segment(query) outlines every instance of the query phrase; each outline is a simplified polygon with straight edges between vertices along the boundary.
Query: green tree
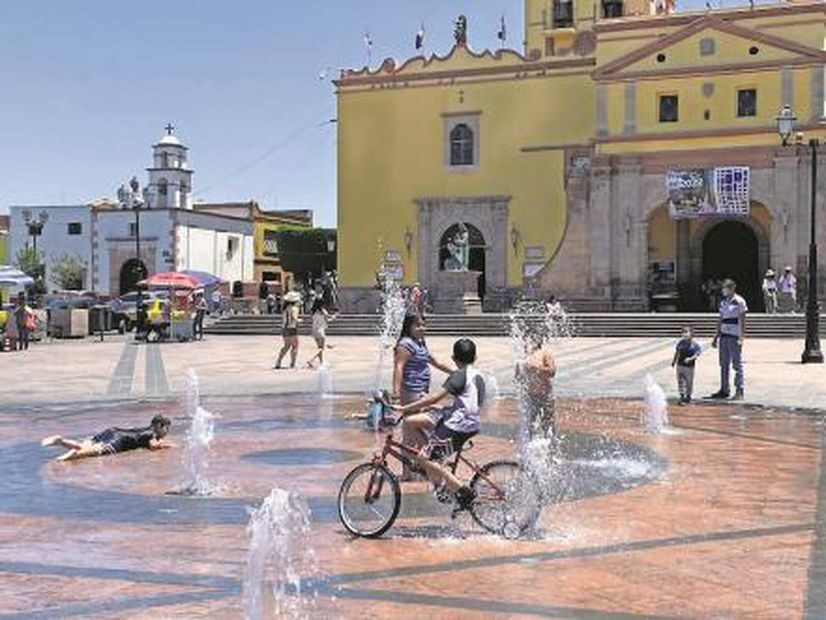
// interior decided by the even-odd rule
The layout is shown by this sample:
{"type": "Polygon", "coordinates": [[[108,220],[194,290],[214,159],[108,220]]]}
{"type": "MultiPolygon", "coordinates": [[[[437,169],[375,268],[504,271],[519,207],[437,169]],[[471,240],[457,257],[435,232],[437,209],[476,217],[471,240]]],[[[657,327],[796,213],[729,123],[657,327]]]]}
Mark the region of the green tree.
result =
{"type": "Polygon", "coordinates": [[[337,265],[335,248],[336,238],[336,230],[317,228],[310,229],[297,227],[284,227],[277,232],[278,255],[282,268],[295,274],[298,279],[305,282],[311,277],[319,277],[324,270],[336,269],[337,265]]]}
{"type": "Polygon", "coordinates": [[[50,267],[50,280],[59,290],[83,290],[87,266],[85,262],[75,255],[67,255],[65,254],[52,260],[50,267]]]}
{"type": "Polygon", "coordinates": [[[41,294],[46,292],[44,277],[44,266],[42,261],[43,257],[42,253],[27,246],[19,250],[16,256],[16,264],[19,269],[34,279],[35,283],[33,287],[35,294],[41,294]]]}

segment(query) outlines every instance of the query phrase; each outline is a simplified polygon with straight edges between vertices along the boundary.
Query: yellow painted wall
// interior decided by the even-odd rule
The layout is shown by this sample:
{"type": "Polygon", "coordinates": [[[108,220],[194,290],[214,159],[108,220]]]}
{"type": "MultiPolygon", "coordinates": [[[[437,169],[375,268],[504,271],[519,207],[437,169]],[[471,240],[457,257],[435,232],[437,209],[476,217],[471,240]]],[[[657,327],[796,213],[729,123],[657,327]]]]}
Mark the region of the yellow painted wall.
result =
{"type": "MultiPolygon", "coordinates": [[[[678,78],[661,78],[657,80],[641,80],[636,82],[636,134],[651,137],[657,133],[721,131],[747,129],[764,130],[756,134],[728,135],[723,138],[715,135],[674,139],[608,143],[600,145],[599,153],[647,152],[744,146],[777,145],[776,117],[783,103],[780,71],[773,69],[766,71],[719,75],[701,75],[678,78]],[[757,116],[741,118],[737,116],[737,90],[755,87],[757,91],[757,116]],[[676,93],[679,97],[679,121],[674,123],[659,123],[659,96],[676,93]],[[707,97],[703,93],[703,84],[713,84],[713,94],[707,97]],[[708,109],[711,119],[705,120],[704,113],[708,109]]],[[[623,131],[625,108],[625,82],[606,84],[608,99],[608,136],[621,136],[623,131]]],[[[794,109],[802,123],[813,115],[809,96],[811,76],[809,67],[792,69],[794,89],[794,109]]]]}
{"type": "MultiPolygon", "coordinates": [[[[339,97],[339,266],[342,286],[371,286],[383,249],[401,252],[408,282],[417,279],[417,248],[408,256],[403,244],[406,230],[418,234],[418,212],[413,200],[423,196],[511,195],[509,229],[515,225],[521,233],[524,246],[544,245],[546,257],[552,255],[561,239],[565,223],[563,151],[521,152],[524,146],[582,144],[593,134],[593,102],[589,76],[583,75],[443,86],[403,88],[391,90],[341,93],[339,97]],[[480,111],[480,159],[477,171],[457,172],[445,169],[443,158],[443,114],[480,111]],[[459,103],[459,90],[464,91],[464,103],[459,103]]],[[[517,261],[510,250],[508,280],[511,285],[521,284],[521,259],[517,261]]]]}
{"type": "MultiPolygon", "coordinates": [[[[413,60],[394,73],[384,70],[372,85],[344,79],[338,92],[339,271],[342,286],[371,286],[384,251],[395,250],[403,258],[407,282],[417,279],[417,240],[409,255],[404,246],[405,232],[418,233],[417,197],[511,194],[509,230],[514,225],[521,233],[523,246],[544,246],[546,256],[553,256],[565,227],[564,150],[521,151],[525,147],[594,144],[598,155],[776,145],[775,117],[782,105],[780,64],[800,57],[777,46],[708,28],[665,49],[666,63],[656,62],[656,53],[600,79],[607,92],[608,140],[596,136],[596,82],[587,68],[578,74],[517,77],[482,72],[509,66],[530,72],[529,64],[506,52],[501,58],[472,56],[459,47],[448,59],[413,60]],[[477,171],[459,173],[446,170],[443,161],[443,113],[476,113],[480,114],[480,163],[477,171]],[[636,83],[636,133],[632,140],[610,140],[623,135],[625,120],[625,89],[628,81],[636,83]],[[680,96],[680,117],[677,123],[660,123],[658,94],[675,93],[680,96]],[[738,88],[758,89],[757,117],[738,118],[736,114],[738,88]],[[778,66],[719,72],[721,64],[753,64],[776,60],[778,66]],[[714,37],[716,49],[714,56],[700,56],[699,40],[714,37]],[[633,72],[653,72],[649,78],[623,77],[633,72]],[[705,83],[715,86],[711,97],[702,92],[705,83]],[[752,44],[761,49],[755,57],[747,53],[752,44]],[[672,69],[686,72],[678,76],[662,74],[672,69]],[[427,76],[431,81],[408,79],[427,76]]],[[[652,19],[628,18],[640,27],[608,32],[597,30],[596,69],[657,39],[687,27],[665,17],[652,19]]],[[[731,13],[734,22],[822,50],[825,30],[821,13],[784,15],[739,20],[731,13]]],[[[542,11],[550,11],[551,0],[525,0],[526,47],[544,52],[548,32],[542,11]]],[[[794,109],[803,124],[811,117],[811,67],[793,67],[794,109]]],[[[656,214],[651,226],[663,233],[654,255],[666,259],[674,254],[673,222],[659,221],[668,214],[656,214]]],[[[522,249],[517,259],[508,247],[508,285],[521,284],[522,249]]],[[[593,5],[574,0],[577,32],[588,28],[593,5]]],[[[807,138],[825,134],[807,128],[807,138]]]]}

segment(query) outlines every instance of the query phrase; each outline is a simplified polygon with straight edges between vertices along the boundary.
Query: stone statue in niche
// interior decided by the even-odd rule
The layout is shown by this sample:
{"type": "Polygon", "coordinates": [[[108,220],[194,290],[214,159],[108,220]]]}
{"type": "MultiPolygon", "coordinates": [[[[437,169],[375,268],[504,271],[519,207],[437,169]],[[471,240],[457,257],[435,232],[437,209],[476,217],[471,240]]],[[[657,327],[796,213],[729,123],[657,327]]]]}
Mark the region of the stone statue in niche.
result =
{"type": "Polygon", "coordinates": [[[447,247],[449,255],[445,261],[445,270],[450,271],[467,271],[469,267],[469,232],[467,226],[463,223],[459,223],[457,232],[448,242],[447,247]]]}
{"type": "Polygon", "coordinates": [[[467,46],[467,19],[464,15],[460,15],[455,22],[454,34],[456,45],[463,46],[467,46]]]}

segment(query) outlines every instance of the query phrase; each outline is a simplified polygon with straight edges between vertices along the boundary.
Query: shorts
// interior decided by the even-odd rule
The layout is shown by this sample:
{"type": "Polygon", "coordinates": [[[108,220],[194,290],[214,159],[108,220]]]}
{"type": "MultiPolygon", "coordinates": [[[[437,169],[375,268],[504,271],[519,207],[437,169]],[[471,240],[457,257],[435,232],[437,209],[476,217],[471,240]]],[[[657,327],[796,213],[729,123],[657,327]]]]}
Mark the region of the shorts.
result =
{"type": "Polygon", "coordinates": [[[298,334],[298,329],[294,327],[285,327],[282,332],[282,336],[285,338],[292,337],[296,337],[298,334]]]}
{"type": "Polygon", "coordinates": [[[447,458],[456,452],[460,451],[464,445],[469,439],[477,434],[477,432],[468,433],[452,430],[445,425],[444,420],[440,420],[437,424],[426,445],[422,450],[423,455],[432,461],[443,460],[447,458]]]}
{"type": "Polygon", "coordinates": [[[313,329],[312,334],[313,339],[318,340],[325,340],[326,338],[326,332],[323,330],[314,330],[313,329]]]}

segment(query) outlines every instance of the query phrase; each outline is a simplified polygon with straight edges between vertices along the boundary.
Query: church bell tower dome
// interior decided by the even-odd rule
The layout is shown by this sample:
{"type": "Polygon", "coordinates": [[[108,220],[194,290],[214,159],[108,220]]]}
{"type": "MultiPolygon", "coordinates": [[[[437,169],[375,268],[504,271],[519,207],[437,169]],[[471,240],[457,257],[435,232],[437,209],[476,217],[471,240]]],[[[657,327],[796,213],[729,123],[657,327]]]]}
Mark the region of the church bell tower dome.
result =
{"type": "Polygon", "coordinates": [[[153,147],[153,162],[151,167],[147,169],[149,176],[148,188],[149,192],[149,208],[176,208],[191,209],[192,169],[188,168],[187,149],[174,134],[175,127],[168,123],[165,129],[166,133],[153,147]]]}

